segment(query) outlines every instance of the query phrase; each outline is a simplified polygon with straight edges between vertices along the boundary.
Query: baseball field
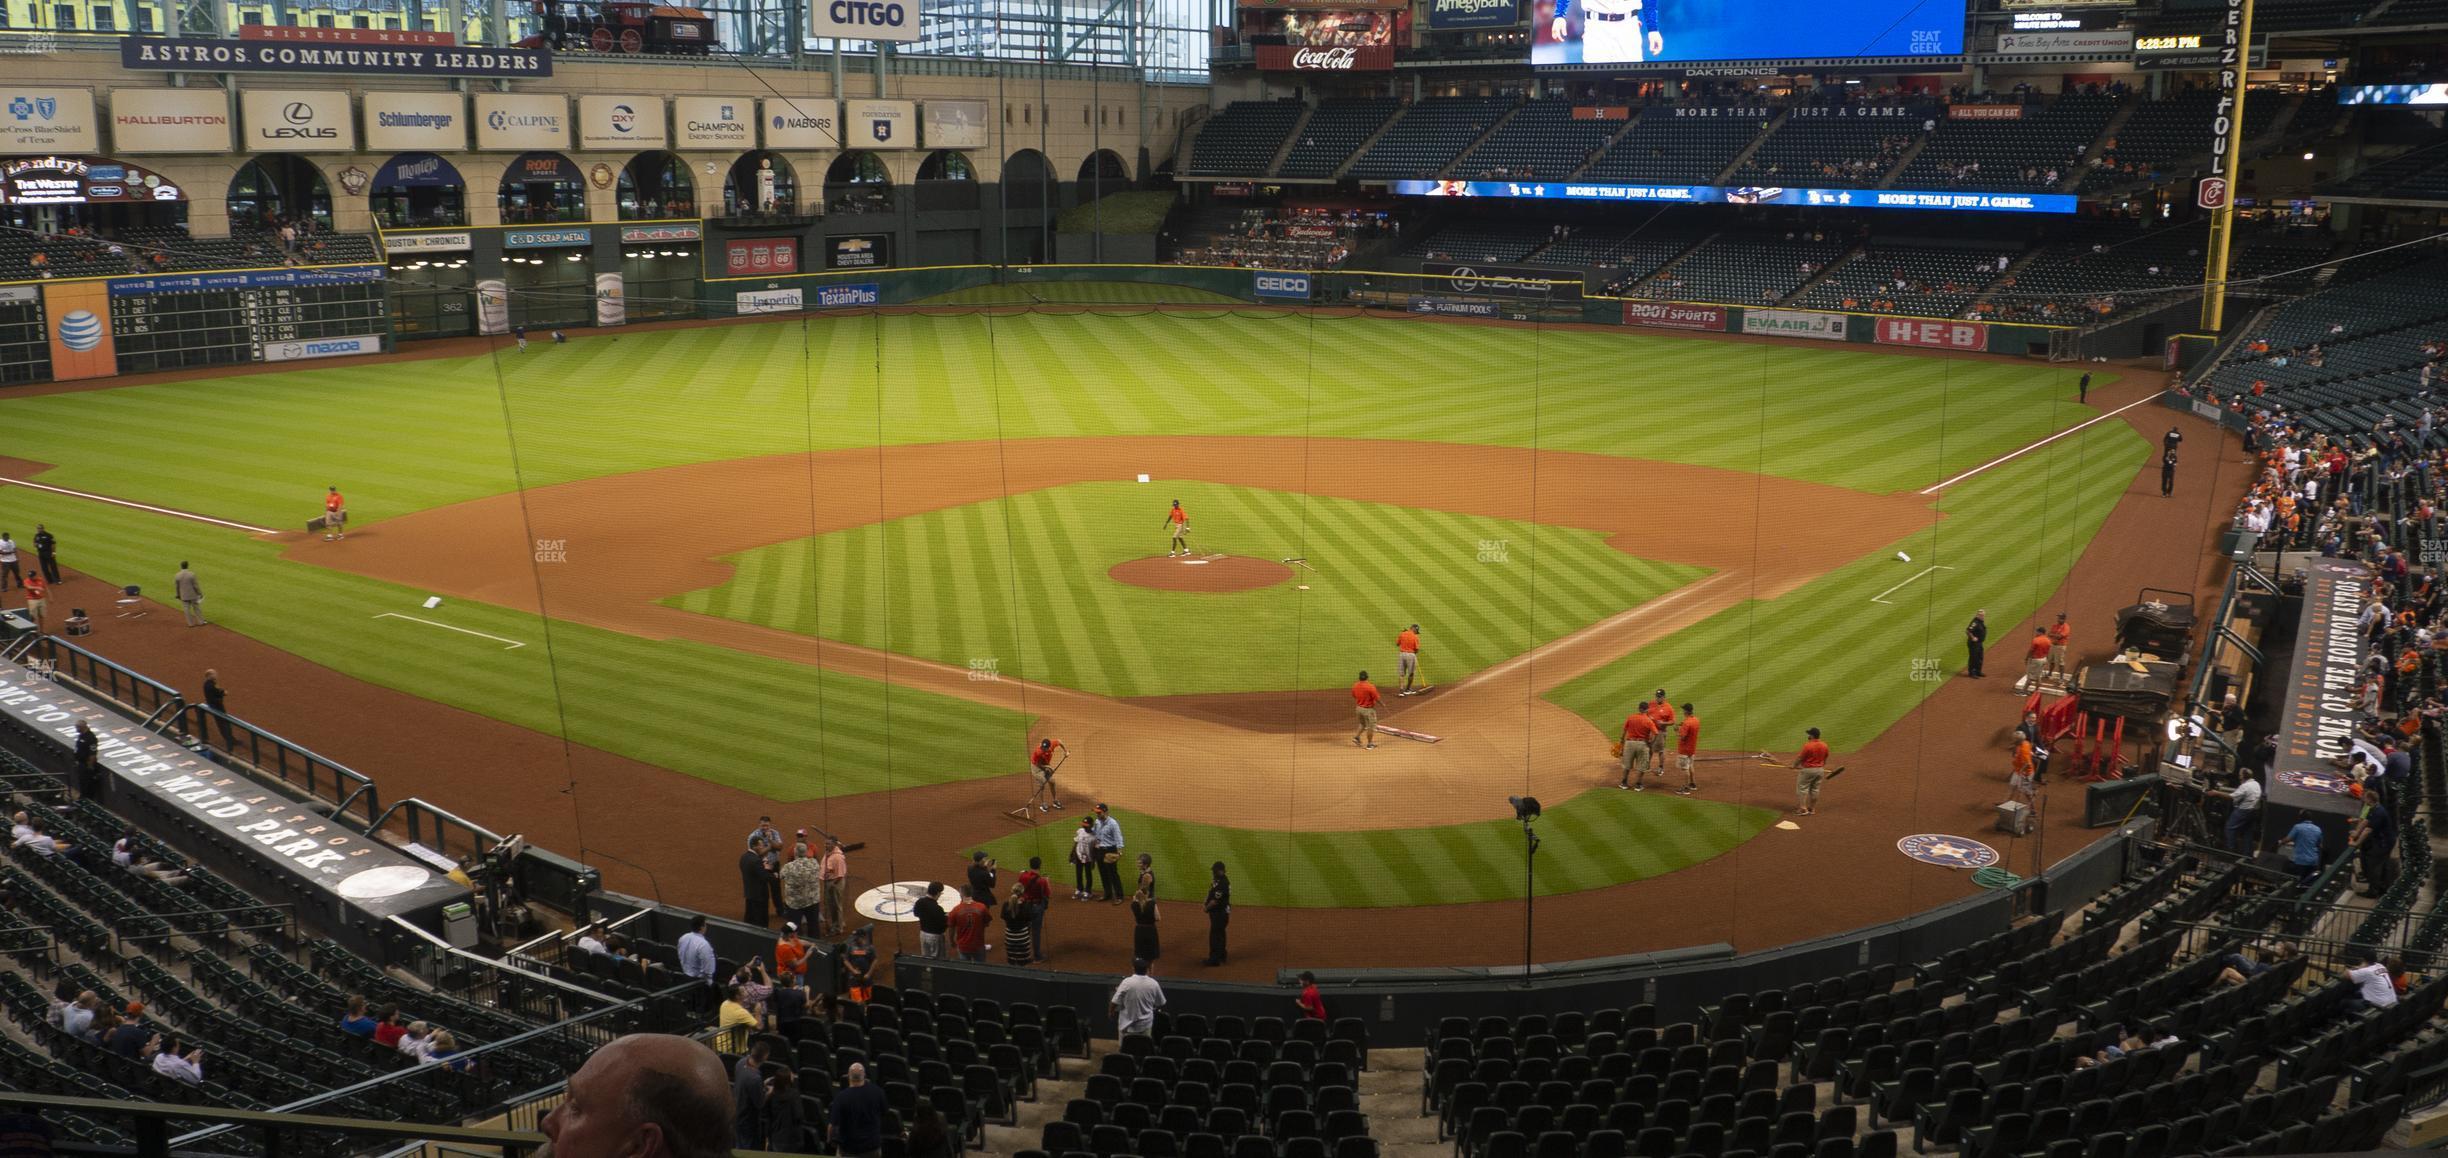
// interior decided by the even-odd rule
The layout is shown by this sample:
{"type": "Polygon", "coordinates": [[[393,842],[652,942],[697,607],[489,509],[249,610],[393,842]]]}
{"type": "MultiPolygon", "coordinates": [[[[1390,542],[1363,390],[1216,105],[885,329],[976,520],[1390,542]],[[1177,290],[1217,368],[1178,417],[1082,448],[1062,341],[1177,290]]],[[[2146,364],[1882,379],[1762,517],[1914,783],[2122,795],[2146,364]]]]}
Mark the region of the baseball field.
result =
{"type": "MultiPolygon", "coordinates": [[[[1842,755],[1885,733],[1962,665],[1960,626],[1979,607],[2001,628],[2039,612],[2126,492],[2149,442],[2075,401],[2074,370],[2031,362],[1607,331],[1225,310],[1157,311],[1144,294],[1097,311],[982,311],[1011,297],[948,301],[933,310],[584,335],[565,345],[0,398],[0,475],[57,489],[0,486],[0,527],[24,542],[44,522],[72,570],[163,596],[181,560],[193,563],[214,623],[338,673],[766,801],[782,824],[869,825],[869,880],[952,877],[966,848],[1060,861],[1086,803],[1107,801],[1172,898],[1199,897],[1209,860],[1228,861],[1243,905],[1342,908],[1425,905],[1518,897],[1521,839],[1502,798],[1528,790],[1548,803],[1536,890],[1564,894],[1672,873],[1732,850],[1778,820],[1762,802],[1711,790],[1739,760],[1703,761],[1699,793],[1617,792],[1606,746],[1627,709],[1658,687],[1697,707],[1709,756],[1792,750],[1814,725],[1842,755]],[[1024,751],[1046,734],[1065,742],[1064,812],[1006,814],[1028,796],[1024,751]],[[1349,684],[1365,668],[1388,693],[1386,723],[1423,736],[1352,746],[1349,684]],[[1429,693],[1394,697],[1394,634],[1419,623],[1429,693]],[[303,532],[329,485],[347,495],[350,535],[336,543],[303,532]],[[1189,556],[1170,557],[1164,514],[1176,498],[1190,515],[1189,556]]],[[[480,790],[443,802],[504,831],[547,827],[480,790]]],[[[590,824],[635,805],[589,785],[573,760],[566,807],[590,824]]],[[[729,863],[728,846],[624,852],[647,866],[729,863]]],[[[2020,644],[2001,631],[1992,664],[2010,677],[2020,644]]]]}

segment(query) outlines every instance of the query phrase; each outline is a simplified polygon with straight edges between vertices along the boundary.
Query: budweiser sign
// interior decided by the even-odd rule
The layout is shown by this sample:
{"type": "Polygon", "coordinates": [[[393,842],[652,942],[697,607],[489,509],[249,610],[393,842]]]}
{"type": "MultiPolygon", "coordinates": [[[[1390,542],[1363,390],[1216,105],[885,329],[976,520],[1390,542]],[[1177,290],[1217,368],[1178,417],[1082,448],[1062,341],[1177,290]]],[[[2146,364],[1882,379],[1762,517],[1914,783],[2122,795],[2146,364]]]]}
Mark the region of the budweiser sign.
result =
{"type": "Polygon", "coordinates": [[[1316,47],[1295,47],[1280,45],[1261,45],[1259,49],[1259,68],[1266,70],[1318,71],[1383,71],[1392,69],[1394,48],[1390,45],[1316,47]]]}

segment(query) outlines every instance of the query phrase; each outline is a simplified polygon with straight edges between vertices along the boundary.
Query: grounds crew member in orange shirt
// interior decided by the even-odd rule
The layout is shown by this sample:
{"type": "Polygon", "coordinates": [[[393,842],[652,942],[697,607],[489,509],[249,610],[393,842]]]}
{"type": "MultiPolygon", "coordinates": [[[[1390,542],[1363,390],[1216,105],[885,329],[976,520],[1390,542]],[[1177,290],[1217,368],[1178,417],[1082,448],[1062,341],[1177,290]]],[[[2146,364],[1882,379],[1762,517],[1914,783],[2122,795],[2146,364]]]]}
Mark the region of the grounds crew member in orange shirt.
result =
{"type": "Polygon", "coordinates": [[[2026,691],[2038,691],[2048,668],[2052,646],[2048,633],[2044,630],[2036,630],[2027,654],[2026,672],[2028,684],[2026,691]]]}
{"type": "Polygon", "coordinates": [[[1807,739],[1793,763],[1797,772],[1796,789],[1801,806],[1797,815],[1813,815],[1825,774],[1825,767],[1830,754],[1827,746],[1822,742],[1820,730],[1814,726],[1806,730],[1807,739]]]}
{"type": "Polygon", "coordinates": [[[1398,695],[1408,696],[1427,690],[1424,686],[1416,688],[1420,639],[1418,625],[1414,623],[1398,634],[1396,641],[1398,652],[1398,673],[1401,683],[1398,695]]]}
{"type": "Polygon", "coordinates": [[[1168,559],[1177,555],[1185,557],[1191,553],[1187,541],[1187,516],[1179,500],[1175,499],[1165,519],[1169,535],[1168,559]]]}
{"type": "Polygon", "coordinates": [[[1626,717],[1618,746],[1622,775],[1618,787],[1637,791],[1644,790],[1645,778],[1651,766],[1649,741],[1657,732],[1657,727],[1649,714],[1650,702],[1643,701],[1635,712],[1626,717]],[[1632,782],[1636,773],[1640,777],[1641,783],[1632,782]]]}
{"type": "Polygon", "coordinates": [[[346,519],[345,500],[334,485],[328,488],[324,504],[324,541],[330,541],[339,538],[345,538],[345,525],[346,519]]]}
{"type": "Polygon", "coordinates": [[[1675,727],[1675,710],[1664,689],[1656,689],[1647,709],[1655,728],[1648,741],[1651,763],[1660,776],[1664,777],[1667,771],[1666,744],[1675,727]]]}
{"type": "Polygon", "coordinates": [[[1692,704],[1688,703],[1682,705],[1683,718],[1680,727],[1677,745],[1677,764],[1686,777],[1686,786],[1679,793],[1688,796],[1696,791],[1696,781],[1694,773],[1694,760],[1697,750],[1701,725],[1692,704]]]}
{"type": "Polygon", "coordinates": [[[2051,671],[2061,676],[2067,673],[2070,627],[2066,613],[2059,612],[2055,624],[2047,630],[2051,645],[2049,667],[2051,671]]]}
{"type": "Polygon", "coordinates": [[[1357,746],[1373,750],[1377,719],[1377,708],[1381,698],[1378,689],[1369,679],[1368,673],[1364,670],[1359,672],[1352,689],[1356,707],[1357,725],[1352,741],[1357,746]]]}
{"type": "Polygon", "coordinates": [[[1030,755],[1033,788],[1031,800],[1040,812],[1048,811],[1049,805],[1053,809],[1064,808],[1054,784],[1056,752],[1060,751],[1067,758],[1067,747],[1056,738],[1043,738],[1030,755]]]}
{"type": "Polygon", "coordinates": [[[2034,795],[2034,747],[2028,736],[2019,736],[2012,752],[2009,777],[2010,799],[2019,799],[2027,803],[2032,802],[2034,795]]]}

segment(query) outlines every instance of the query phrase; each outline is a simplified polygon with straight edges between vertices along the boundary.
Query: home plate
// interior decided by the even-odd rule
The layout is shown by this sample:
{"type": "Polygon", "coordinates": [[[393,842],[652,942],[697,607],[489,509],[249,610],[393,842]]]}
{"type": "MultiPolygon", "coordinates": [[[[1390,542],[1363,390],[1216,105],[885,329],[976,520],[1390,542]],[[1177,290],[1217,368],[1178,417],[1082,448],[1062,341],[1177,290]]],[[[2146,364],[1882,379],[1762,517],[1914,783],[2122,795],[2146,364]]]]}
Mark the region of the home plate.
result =
{"type": "Polygon", "coordinates": [[[1384,725],[1379,725],[1376,729],[1379,733],[1430,744],[1439,743],[1442,737],[1408,729],[1384,725]]]}

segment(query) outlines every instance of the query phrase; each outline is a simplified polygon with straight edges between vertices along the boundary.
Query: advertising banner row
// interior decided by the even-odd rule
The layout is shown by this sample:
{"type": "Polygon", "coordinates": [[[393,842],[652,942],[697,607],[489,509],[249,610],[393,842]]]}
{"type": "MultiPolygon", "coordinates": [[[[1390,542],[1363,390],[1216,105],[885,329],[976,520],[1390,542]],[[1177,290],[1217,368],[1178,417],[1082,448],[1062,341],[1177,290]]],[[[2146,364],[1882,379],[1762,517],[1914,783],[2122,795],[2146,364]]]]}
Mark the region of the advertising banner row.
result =
{"type": "Polygon", "coordinates": [[[1503,181],[1491,180],[1397,180],[1388,183],[1391,191],[1399,195],[1506,198],[1618,202],[1761,204],[1867,208],[2070,214],[2077,210],[2078,197],[2072,194],[1800,188],[1503,181]]]}
{"type": "Polygon", "coordinates": [[[970,149],[988,145],[988,107],[983,100],[843,100],[713,96],[585,95],[514,93],[364,92],[360,101],[344,90],[248,89],[236,95],[210,88],[123,88],[108,90],[107,116],[93,89],[0,85],[0,154],[75,153],[160,154],[396,152],[575,150],[910,149],[970,149]]]}
{"type": "MultiPolygon", "coordinates": [[[[1840,341],[1852,340],[1850,320],[1854,315],[1814,311],[1742,308],[1737,323],[1735,307],[1708,304],[1627,301],[1622,304],[1622,323],[1632,326],[1840,341]]],[[[1876,344],[1977,352],[1987,351],[1990,338],[1989,323],[1927,319],[1872,317],[1868,340],[1876,344]]]]}

